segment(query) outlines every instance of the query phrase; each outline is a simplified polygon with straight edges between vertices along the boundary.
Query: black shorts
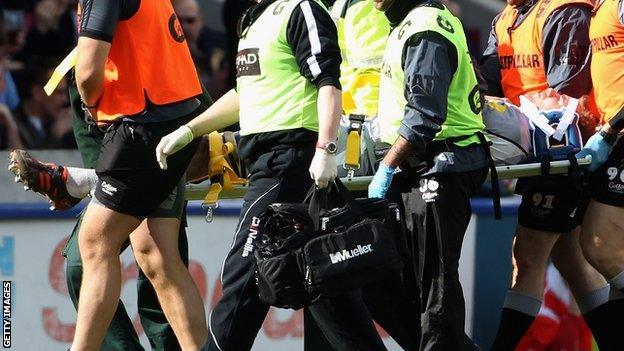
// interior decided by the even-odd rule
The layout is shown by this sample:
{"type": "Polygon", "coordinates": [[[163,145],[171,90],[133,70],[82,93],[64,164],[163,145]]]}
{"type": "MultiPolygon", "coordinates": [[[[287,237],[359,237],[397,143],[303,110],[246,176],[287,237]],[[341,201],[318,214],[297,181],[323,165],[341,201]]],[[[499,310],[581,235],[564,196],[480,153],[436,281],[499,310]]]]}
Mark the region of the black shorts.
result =
{"type": "Polygon", "coordinates": [[[581,224],[587,201],[587,193],[582,190],[585,186],[585,181],[579,186],[572,175],[554,175],[519,179],[516,188],[516,194],[522,195],[522,201],[519,208],[518,221],[520,225],[529,229],[561,234],[569,232],[581,224]]]}
{"type": "Polygon", "coordinates": [[[591,198],[596,201],[601,203],[618,207],[624,207],[624,137],[620,136],[613,147],[605,164],[592,174],[590,180],[590,184],[591,198]]]}
{"type": "Polygon", "coordinates": [[[197,111],[189,115],[181,118],[168,121],[149,123],[138,123],[126,120],[116,122],[109,126],[103,138],[99,159],[96,170],[99,179],[95,192],[95,196],[98,202],[106,207],[118,212],[142,218],[149,216],[166,200],[180,181],[199,143],[198,138],[176,153],[167,158],[168,170],[161,170],[156,159],[155,150],[162,137],[170,133],[197,115],[201,111],[197,111]]]}

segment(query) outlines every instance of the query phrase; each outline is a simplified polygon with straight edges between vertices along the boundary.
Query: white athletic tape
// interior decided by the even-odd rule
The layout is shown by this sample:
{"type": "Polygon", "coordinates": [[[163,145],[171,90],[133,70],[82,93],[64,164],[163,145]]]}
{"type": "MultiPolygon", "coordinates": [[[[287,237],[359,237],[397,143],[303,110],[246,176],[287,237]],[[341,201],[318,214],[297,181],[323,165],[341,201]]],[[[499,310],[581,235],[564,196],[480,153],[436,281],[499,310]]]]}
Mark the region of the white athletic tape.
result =
{"type": "Polygon", "coordinates": [[[534,103],[524,96],[520,95],[520,100],[521,104],[520,109],[529,119],[533,127],[537,127],[545,133],[549,137],[555,133],[555,129],[551,127],[548,120],[545,116],[540,113],[540,111],[534,103]]]}
{"type": "Polygon", "coordinates": [[[556,140],[561,141],[566,130],[571,125],[574,120],[576,111],[579,101],[579,99],[571,98],[560,121],[558,125],[555,133],[553,136],[556,140]]]}

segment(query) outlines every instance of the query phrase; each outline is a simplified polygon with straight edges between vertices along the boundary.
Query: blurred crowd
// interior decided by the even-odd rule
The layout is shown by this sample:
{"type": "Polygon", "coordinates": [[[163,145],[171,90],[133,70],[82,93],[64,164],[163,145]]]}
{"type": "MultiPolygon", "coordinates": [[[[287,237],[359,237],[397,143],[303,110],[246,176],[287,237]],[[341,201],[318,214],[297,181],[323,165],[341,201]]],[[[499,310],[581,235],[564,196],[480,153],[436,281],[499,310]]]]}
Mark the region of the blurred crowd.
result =
{"type": "MultiPolygon", "coordinates": [[[[54,69],[76,44],[77,38],[76,0],[1,0],[0,5],[0,150],[16,148],[37,149],[67,149],[76,147],[72,131],[72,118],[66,86],[64,81],[50,97],[45,94],[43,88],[54,69]]],[[[224,35],[207,27],[204,23],[197,0],[172,0],[189,44],[201,79],[211,96],[216,99],[232,87],[235,80],[234,69],[228,62],[234,62],[236,35],[224,35]]],[[[244,9],[242,0],[227,1],[224,7],[224,18],[238,18],[244,9]]],[[[228,28],[235,33],[235,25],[225,21],[228,28]]]]}
{"type": "MultiPolygon", "coordinates": [[[[38,149],[70,149],[76,147],[72,132],[72,119],[66,87],[67,82],[63,82],[50,97],[45,94],[43,88],[54,69],[76,44],[77,38],[76,0],[1,0],[0,5],[0,151],[15,148],[38,149]]],[[[213,99],[217,99],[235,85],[235,58],[238,39],[237,26],[238,19],[252,2],[238,0],[225,0],[222,11],[225,34],[207,27],[197,0],[171,0],[184,31],[201,80],[213,99]]],[[[456,2],[444,1],[458,16],[461,10],[456,2]]]]}

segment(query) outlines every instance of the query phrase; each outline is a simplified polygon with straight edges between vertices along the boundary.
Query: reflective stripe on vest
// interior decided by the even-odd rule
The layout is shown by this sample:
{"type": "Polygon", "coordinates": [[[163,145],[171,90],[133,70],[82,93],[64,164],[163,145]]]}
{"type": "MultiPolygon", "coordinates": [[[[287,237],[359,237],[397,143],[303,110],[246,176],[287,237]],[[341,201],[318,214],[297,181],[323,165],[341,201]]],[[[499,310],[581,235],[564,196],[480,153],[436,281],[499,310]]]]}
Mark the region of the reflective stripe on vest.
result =
{"type": "Polygon", "coordinates": [[[592,50],[591,72],[596,104],[603,120],[608,121],[624,106],[624,28],[619,19],[619,0],[606,0],[597,8],[591,22],[590,35],[592,50]]]}
{"type": "Polygon", "coordinates": [[[129,19],[118,22],[105,67],[105,78],[103,94],[98,105],[97,121],[110,121],[123,116],[137,115],[146,109],[146,98],[155,105],[166,105],[182,101],[201,94],[202,90],[194,64],[181,26],[169,1],[155,0],[141,0],[139,9],[136,14],[129,19]]]}
{"type": "Polygon", "coordinates": [[[390,29],[390,24],[384,13],[375,9],[373,0],[362,0],[357,2],[352,2],[339,22],[339,29],[344,39],[341,43],[343,59],[341,72],[347,73],[341,76],[341,82],[343,89],[343,93],[349,95],[345,100],[352,99],[353,106],[343,106],[346,115],[353,114],[360,114],[370,117],[376,116],[378,108],[379,80],[379,75],[386,42],[390,29]]]}
{"type": "Polygon", "coordinates": [[[519,96],[534,92],[544,91],[548,86],[542,45],[543,29],[545,24],[555,10],[563,6],[575,4],[591,6],[591,2],[587,0],[540,0],[529,10],[530,12],[517,27],[515,23],[519,15],[519,11],[515,7],[508,5],[496,20],[494,27],[498,45],[498,53],[502,79],[501,83],[504,94],[514,105],[519,105],[519,96]]]}
{"type": "MultiPolygon", "coordinates": [[[[445,8],[443,10],[435,7],[419,6],[411,11],[401,23],[391,33],[388,40],[383,61],[380,91],[379,112],[378,116],[381,136],[381,141],[393,144],[398,136],[398,131],[404,116],[407,102],[404,96],[404,74],[402,58],[405,44],[412,35],[427,31],[433,31],[443,36],[451,42],[457,51],[458,63],[449,88],[447,102],[446,120],[443,124],[440,132],[435,136],[435,140],[472,135],[484,129],[481,113],[480,98],[476,77],[467,46],[466,39],[461,22],[445,8]]],[[[473,136],[456,144],[462,146],[480,142],[478,137],[473,136]]]]}
{"type": "MultiPolygon", "coordinates": [[[[239,43],[236,61],[237,71],[237,88],[240,104],[240,134],[245,135],[302,128],[318,132],[317,97],[317,89],[309,80],[302,76],[294,54],[287,41],[286,33],[289,20],[294,9],[301,4],[302,0],[281,0],[269,5],[250,27],[246,29],[239,43]]],[[[307,62],[313,67],[314,55],[307,62]]]]}

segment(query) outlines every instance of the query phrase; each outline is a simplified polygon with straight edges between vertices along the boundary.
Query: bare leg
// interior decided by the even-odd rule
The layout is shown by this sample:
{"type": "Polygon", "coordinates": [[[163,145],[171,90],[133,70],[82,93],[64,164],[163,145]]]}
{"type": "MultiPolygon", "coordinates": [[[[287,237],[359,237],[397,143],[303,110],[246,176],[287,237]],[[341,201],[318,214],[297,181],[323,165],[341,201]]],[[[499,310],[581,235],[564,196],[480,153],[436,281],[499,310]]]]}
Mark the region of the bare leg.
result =
{"type": "Polygon", "coordinates": [[[183,350],[199,350],[205,343],[207,339],[207,331],[206,320],[203,302],[193,281],[179,254],[178,239],[180,220],[172,218],[148,218],[139,227],[130,237],[132,246],[137,262],[154,287],[164,312],[174,331],[183,350]]]}
{"type": "Polygon", "coordinates": [[[513,267],[511,288],[506,295],[496,338],[492,347],[492,351],[506,351],[515,349],[522,337],[532,324],[541,306],[548,259],[552,249],[560,236],[559,234],[534,230],[518,225],[516,236],[514,240],[512,261],[513,267]]]}
{"type": "MultiPolygon", "coordinates": [[[[609,280],[615,279],[618,275],[624,272],[624,208],[607,205],[592,200],[584,217],[583,230],[581,237],[581,246],[588,261],[609,280]]],[[[624,289],[624,285],[616,284],[616,287],[621,290],[624,289]]]]}
{"type": "Polygon", "coordinates": [[[547,266],[549,256],[553,247],[559,238],[560,234],[539,231],[526,228],[519,225],[513,248],[513,277],[511,289],[513,291],[536,298],[541,300],[543,294],[544,282],[547,266]]]}
{"type": "Polygon", "coordinates": [[[87,208],[79,234],[79,243],[80,251],[83,262],[83,279],[81,287],[81,295],[79,301],[76,328],[72,350],[76,351],[89,350],[99,350],[106,331],[115,311],[120,297],[121,281],[121,273],[119,257],[119,252],[122,244],[140,223],[138,219],[129,215],[121,214],[97,204],[91,203],[87,208]]]}
{"type": "Polygon", "coordinates": [[[581,249],[580,242],[580,226],[568,234],[563,235],[557,242],[552,251],[551,256],[553,263],[568,284],[572,293],[577,301],[589,293],[607,285],[607,281],[585,258],[581,249]]]}

